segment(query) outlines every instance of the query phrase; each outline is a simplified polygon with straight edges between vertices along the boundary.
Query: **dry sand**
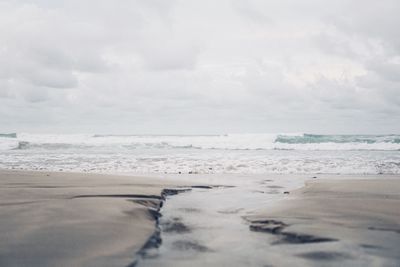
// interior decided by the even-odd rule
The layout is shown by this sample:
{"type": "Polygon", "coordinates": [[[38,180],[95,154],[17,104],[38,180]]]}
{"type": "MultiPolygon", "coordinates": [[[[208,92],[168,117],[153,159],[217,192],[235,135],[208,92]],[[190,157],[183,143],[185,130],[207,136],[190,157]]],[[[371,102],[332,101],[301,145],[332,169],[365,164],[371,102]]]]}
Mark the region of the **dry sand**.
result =
{"type": "Polygon", "coordinates": [[[136,254],[155,231],[155,219],[149,212],[147,206],[131,201],[140,199],[140,195],[147,197],[155,196],[150,204],[156,204],[164,187],[174,186],[174,182],[167,182],[147,178],[86,174],[9,171],[1,170],[0,178],[0,266],[128,266],[135,261],[136,254]]]}

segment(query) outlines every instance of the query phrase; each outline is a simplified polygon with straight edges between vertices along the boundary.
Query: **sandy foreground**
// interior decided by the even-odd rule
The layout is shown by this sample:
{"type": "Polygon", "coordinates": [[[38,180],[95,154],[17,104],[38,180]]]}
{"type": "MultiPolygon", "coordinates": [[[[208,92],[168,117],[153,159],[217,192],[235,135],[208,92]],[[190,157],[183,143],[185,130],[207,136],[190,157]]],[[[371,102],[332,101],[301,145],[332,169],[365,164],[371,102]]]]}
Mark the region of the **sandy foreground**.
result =
{"type": "Polygon", "coordinates": [[[400,177],[386,178],[380,179],[378,175],[375,179],[339,180],[316,180],[307,182],[305,187],[291,192],[284,199],[265,206],[247,218],[251,223],[250,228],[256,232],[264,232],[275,236],[274,244],[280,244],[282,249],[288,249],[292,254],[299,257],[298,265],[329,266],[380,266],[400,266],[400,177]],[[293,244],[303,244],[303,246],[293,246],[293,244]]]}
{"type": "Polygon", "coordinates": [[[148,209],[150,199],[156,204],[163,188],[176,186],[173,182],[167,182],[146,178],[87,174],[7,171],[1,170],[0,178],[0,266],[127,266],[134,263],[137,253],[144,245],[155,230],[155,220],[148,209]]]}
{"type": "MultiPolygon", "coordinates": [[[[124,176],[68,173],[7,171],[1,170],[0,178],[0,266],[133,266],[156,229],[156,222],[153,210],[159,208],[164,188],[177,188],[183,185],[194,186],[185,182],[174,182],[170,179],[124,176]]],[[[245,208],[237,214],[219,210],[218,204],[204,208],[204,212],[182,214],[183,220],[192,218],[196,222],[205,221],[199,229],[206,231],[198,237],[207,235],[207,218],[203,218],[213,207],[223,222],[231,223],[237,216],[238,226],[243,225],[244,235],[250,247],[248,251],[239,250],[236,254],[245,253],[244,263],[258,248],[260,260],[250,266],[259,266],[258,262],[266,262],[275,266],[367,266],[400,266],[400,177],[376,177],[371,179],[310,179],[302,189],[283,194],[286,189],[282,187],[277,201],[261,201],[257,209],[245,208]],[[252,239],[256,240],[253,247],[252,239]],[[258,244],[265,246],[257,248],[258,244]]],[[[266,197],[265,193],[251,188],[242,190],[237,187],[205,192],[190,193],[177,198],[173,197],[168,203],[199,205],[198,210],[203,209],[201,200],[207,197],[208,202],[225,199],[229,206],[242,204],[243,200],[238,197],[234,203],[232,198],[246,191],[257,199],[266,197]]],[[[193,259],[210,266],[218,260],[217,266],[223,266],[225,254],[212,249],[208,252],[201,251],[193,252],[193,259]]],[[[192,260],[184,256],[187,262],[165,261],[161,262],[145,261],[143,266],[185,266],[189,263],[194,266],[204,266],[204,264],[192,264],[192,260]]],[[[229,246],[229,235],[219,247],[229,246]]],[[[272,183],[283,179],[276,178],[268,181],[272,183]]],[[[187,207],[179,210],[191,210],[187,207]]],[[[205,244],[213,248],[213,244],[205,244]]]]}

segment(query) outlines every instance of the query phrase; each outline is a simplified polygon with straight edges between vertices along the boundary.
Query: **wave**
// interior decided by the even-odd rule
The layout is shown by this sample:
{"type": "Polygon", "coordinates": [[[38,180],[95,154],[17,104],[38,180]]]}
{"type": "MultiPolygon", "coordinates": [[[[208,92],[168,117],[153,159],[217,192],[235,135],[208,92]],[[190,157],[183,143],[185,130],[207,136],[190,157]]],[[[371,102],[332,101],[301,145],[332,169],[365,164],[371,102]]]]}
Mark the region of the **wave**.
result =
{"type": "Polygon", "coordinates": [[[104,171],[116,172],[120,171],[135,172],[177,173],[181,172],[216,173],[341,173],[400,174],[400,140],[399,135],[341,135],[293,134],[234,134],[207,136],[205,135],[189,136],[166,135],[162,136],[152,135],[100,135],[86,134],[64,135],[53,135],[18,133],[16,137],[0,136],[0,168],[12,168],[37,170],[104,171]]]}
{"type": "Polygon", "coordinates": [[[17,138],[17,133],[0,133],[0,139],[1,137],[8,138],[17,138]]]}
{"type": "Polygon", "coordinates": [[[13,150],[26,150],[31,149],[52,150],[61,150],[77,148],[82,149],[86,149],[91,148],[90,146],[86,145],[79,145],[64,143],[33,143],[26,141],[19,141],[17,147],[13,148],[13,150]]]}
{"type": "Polygon", "coordinates": [[[6,153],[0,153],[0,168],[34,170],[57,170],[87,172],[94,172],[161,173],[242,173],[246,174],[255,173],[291,173],[304,174],[319,173],[342,174],[400,174],[400,154],[392,151],[378,151],[365,153],[364,151],[304,151],[286,152],[270,150],[260,154],[254,153],[236,153],[232,151],[214,152],[209,151],[197,153],[177,153],[164,150],[159,153],[153,153],[153,151],[139,151],[130,154],[116,153],[76,153],[20,153],[11,156],[6,153]]]}
{"type": "MultiPolygon", "coordinates": [[[[114,152],[126,150],[143,149],[201,149],[200,147],[196,147],[192,145],[173,146],[165,142],[157,143],[117,143],[107,144],[85,143],[37,143],[25,141],[16,141],[18,142],[8,143],[4,150],[42,150],[40,151],[49,150],[53,151],[56,150],[83,150],[95,152],[102,151],[108,151],[113,150],[114,152]]],[[[1,151],[1,145],[0,148],[1,151]]]]}
{"type": "Polygon", "coordinates": [[[389,143],[400,144],[400,135],[326,135],[308,134],[305,134],[298,136],[278,135],[275,141],[276,143],[297,144],[309,144],[332,143],[336,143],[340,144],[347,143],[364,143],[368,144],[383,143],[389,143]]]}
{"type": "Polygon", "coordinates": [[[329,135],[307,134],[239,134],[213,135],[162,135],[98,135],[88,134],[60,135],[15,133],[16,134],[4,134],[0,135],[0,151],[12,150],[84,150],[93,151],[104,150],[117,152],[138,149],[174,149],[191,150],[195,149],[212,150],[244,150],[248,151],[271,150],[374,150],[386,150],[393,151],[400,150],[400,135],[329,135]]]}

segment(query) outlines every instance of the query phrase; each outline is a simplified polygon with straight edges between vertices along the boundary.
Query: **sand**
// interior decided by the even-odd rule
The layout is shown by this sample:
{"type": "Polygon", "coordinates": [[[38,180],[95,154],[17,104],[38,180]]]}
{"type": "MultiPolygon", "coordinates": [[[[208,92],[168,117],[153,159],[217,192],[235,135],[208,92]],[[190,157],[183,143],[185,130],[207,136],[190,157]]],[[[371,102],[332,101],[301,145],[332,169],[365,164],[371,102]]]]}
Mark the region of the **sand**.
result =
{"type": "MultiPolygon", "coordinates": [[[[155,219],[149,212],[147,206],[131,201],[141,199],[131,194],[160,197],[163,188],[174,187],[175,183],[147,178],[86,174],[9,171],[0,171],[0,266],[127,266],[134,263],[137,257],[137,253],[155,231],[155,219]]],[[[151,198],[157,204],[158,198],[151,198]]]]}
{"type": "Polygon", "coordinates": [[[399,266],[400,262],[400,180],[398,176],[391,179],[381,179],[377,176],[376,179],[358,180],[316,180],[307,182],[305,187],[286,195],[285,199],[264,207],[246,218],[253,223],[249,226],[253,231],[276,236],[273,245],[287,251],[292,255],[299,257],[298,265],[329,266],[399,266]]]}
{"type": "Polygon", "coordinates": [[[89,174],[12,171],[0,170],[0,266],[134,266],[141,257],[144,247],[157,230],[155,211],[162,200],[161,196],[166,188],[195,185],[184,181],[197,181],[196,185],[207,183],[230,182],[236,187],[217,187],[211,190],[201,188],[169,199],[163,212],[165,242],[161,254],[154,260],[143,258],[139,262],[139,266],[195,266],[349,266],[400,266],[400,176],[369,176],[366,180],[339,176],[311,178],[273,175],[269,176],[239,175],[181,176],[179,182],[170,180],[177,177],[158,178],[89,174]],[[307,178],[306,186],[290,192],[289,185],[297,187],[307,178]],[[172,221],[178,226],[168,233],[168,223],[172,221]],[[177,241],[186,246],[176,248],[177,241]],[[290,193],[284,194],[287,189],[290,193]]]}

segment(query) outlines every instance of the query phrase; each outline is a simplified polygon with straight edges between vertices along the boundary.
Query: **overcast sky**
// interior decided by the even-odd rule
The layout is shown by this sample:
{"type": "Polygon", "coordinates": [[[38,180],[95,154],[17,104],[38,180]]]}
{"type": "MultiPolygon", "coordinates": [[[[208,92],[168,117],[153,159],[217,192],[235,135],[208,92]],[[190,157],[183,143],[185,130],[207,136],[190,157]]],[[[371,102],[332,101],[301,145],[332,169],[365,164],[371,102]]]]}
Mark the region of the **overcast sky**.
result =
{"type": "Polygon", "coordinates": [[[338,133],[400,133],[400,0],[339,0],[333,1],[311,0],[270,0],[192,0],[122,0],[116,1],[90,0],[39,0],[33,1],[13,0],[0,0],[0,132],[111,133],[144,133],[163,134],[290,132],[338,133]]]}

